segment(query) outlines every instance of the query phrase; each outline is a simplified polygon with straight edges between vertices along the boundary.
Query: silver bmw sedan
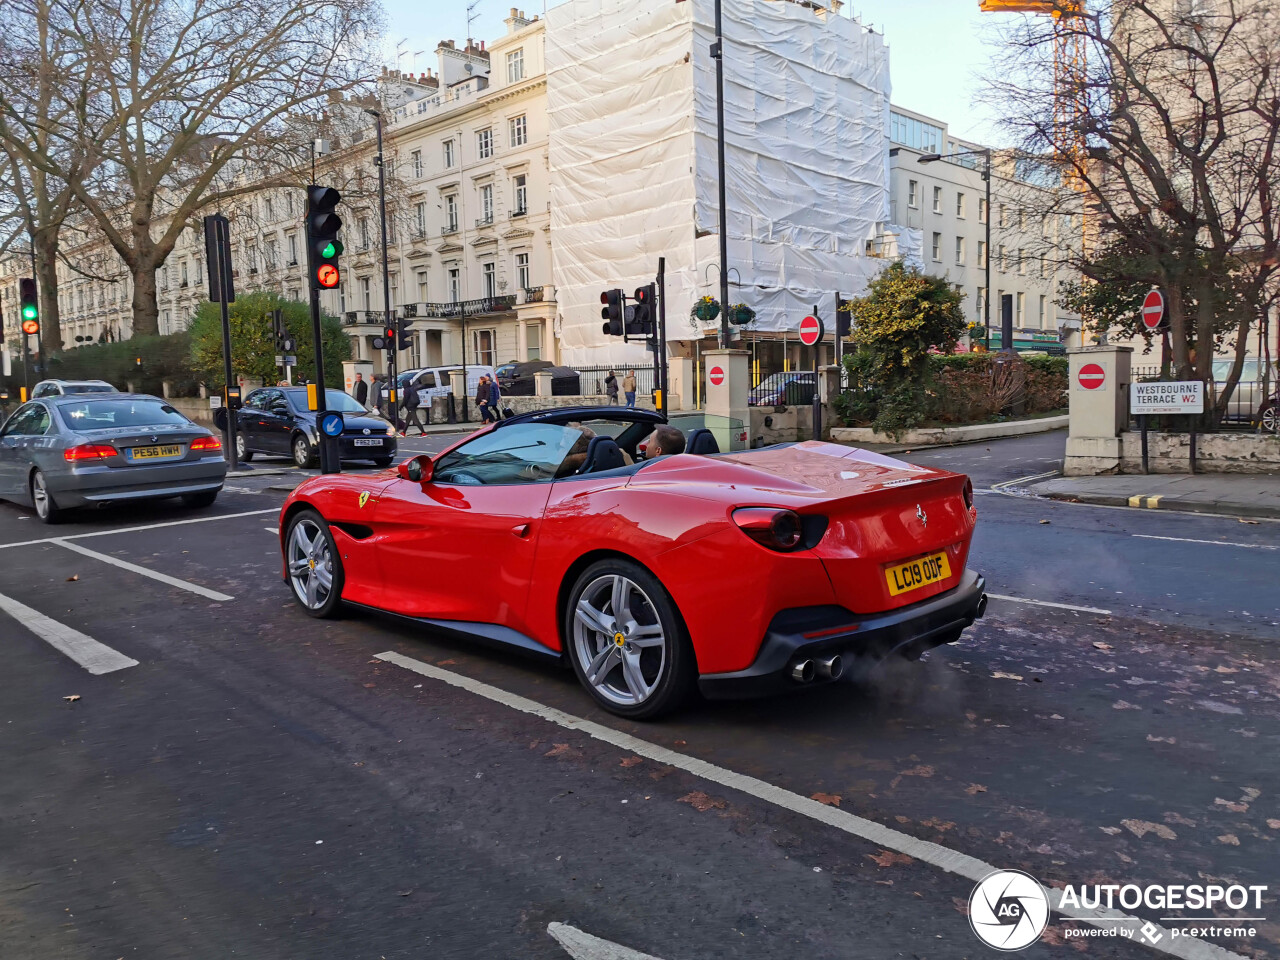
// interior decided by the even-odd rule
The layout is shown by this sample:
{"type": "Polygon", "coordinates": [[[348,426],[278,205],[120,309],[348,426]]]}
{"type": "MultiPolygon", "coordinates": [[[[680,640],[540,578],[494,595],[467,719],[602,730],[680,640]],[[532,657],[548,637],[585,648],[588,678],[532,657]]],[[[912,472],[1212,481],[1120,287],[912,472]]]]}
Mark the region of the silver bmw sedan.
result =
{"type": "Polygon", "coordinates": [[[31,506],[45,523],[57,523],[70,508],[130,500],[179,497],[194,508],[212,506],[222,487],[227,468],[219,437],[193,422],[159,397],[130,394],[79,395],[43,397],[20,406],[0,427],[0,498],[31,506]]]}

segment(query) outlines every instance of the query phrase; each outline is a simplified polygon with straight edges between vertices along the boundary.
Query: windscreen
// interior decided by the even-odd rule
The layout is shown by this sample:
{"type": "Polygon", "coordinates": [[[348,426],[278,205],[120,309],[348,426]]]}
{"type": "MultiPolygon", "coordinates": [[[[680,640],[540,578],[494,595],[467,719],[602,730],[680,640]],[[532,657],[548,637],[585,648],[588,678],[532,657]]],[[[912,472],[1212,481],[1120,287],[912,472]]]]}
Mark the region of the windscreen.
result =
{"type": "Polygon", "coordinates": [[[143,427],[167,425],[188,425],[192,422],[168,404],[156,399],[131,398],[105,399],[87,399],[57,405],[58,414],[68,429],[79,431],[128,427],[143,427]]]}
{"type": "Polygon", "coordinates": [[[101,393],[112,393],[116,392],[114,388],[107,384],[64,384],[63,389],[64,394],[101,393]]]}

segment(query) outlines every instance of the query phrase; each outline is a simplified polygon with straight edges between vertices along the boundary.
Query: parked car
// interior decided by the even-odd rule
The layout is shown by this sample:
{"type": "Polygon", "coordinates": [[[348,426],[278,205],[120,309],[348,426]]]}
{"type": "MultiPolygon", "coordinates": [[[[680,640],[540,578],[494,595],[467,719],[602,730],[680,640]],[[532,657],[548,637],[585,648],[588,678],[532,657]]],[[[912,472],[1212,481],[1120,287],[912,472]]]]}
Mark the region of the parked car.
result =
{"type": "Polygon", "coordinates": [[[51,379],[41,381],[33,388],[30,399],[38,399],[43,397],[90,393],[114,393],[119,392],[110,384],[101,380],[86,380],[82,381],[51,379]]]}
{"type": "Polygon", "coordinates": [[[497,376],[500,390],[504,395],[515,396],[534,396],[536,392],[536,382],[533,374],[542,371],[550,371],[552,375],[552,394],[570,396],[581,394],[581,380],[578,372],[566,366],[558,366],[547,360],[533,360],[504,365],[498,368],[497,376]]]}
{"type": "Polygon", "coordinates": [[[192,507],[212,506],[223,484],[227,467],[219,437],[195,423],[160,398],[144,395],[93,392],[89,394],[48,395],[21,405],[0,429],[0,498],[34,507],[39,520],[55,524],[72,508],[132,500],[180,497],[192,507]]]}
{"type": "MultiPolygon", "coordinates": [[[[251,392],[237,413],[236,451],[238,459],[248,462],[256,453],[290,456],[298,467],[311,467],[318,461],[319,442],[316,413],[308,409],[306,387],[266,387],[251,392]]],[[[397,451],[396,428],[385,419],[369,412],[352,397],[339,389],[325,389],[326,408],[343,414],[345,428],[339,438],[340,457],[342,461],[368,460],[381,468],[390,465],[397,451]]]]}
{"type": "Polygon", "coordinates": [[[690,431],[685,453],[641,459],[639,445],[665,418],[652,411],[580,406],[518,415],[473,433],[438,455],[406,459],[369,497],[369,479],[338,473],[307,479],[288,496],[279,517],[282,578],[308,616],[338,616],[344,602],[387,610],[431,629],[511,648],[570,667],[598,706],[631,719],[648,719],[675,708],[695,687],[708,697],[740,697],[803,689],[837,681],[853,659],[917,659],[928,648],[955,641],[986,610],[985,580],[966,565],[977,516],[971,484],[965,476],[838,445],[810,442],[720,453],[708,429],[690,431]]]}
{"type": "MultiPolygon", "coordinates": [[[[438,396],[447,396],[451,393],[452,372],[462,370],[461,365],[443,367],[421,368],[403,372],[397,375],[398,389],[402,391],[411,387],[418,390],[420,404],[424,407],[429,407],[432,398],[438,396]]],[[[480,377],[484,375],[493,377],[495,372],[493,367],[486,365],[467,365],[466,372],[467,396],[474,397],[477,391],[480,377]]]]}
{"type": "Polygon", "coordinates": [[[753,406],[805,405],[811,403],[817,389],[814,371],[793,371],[791,372],[777,372],[768,376],[749,392],[748,403],[753,406]]]}
{"type": "MultiPolygon", "coordinates": [[[[1276,416],[1272,394],[1280,383],[1280,363],[1273,361],[1268,379],[1268,389],[1264,394],[1262,380],[1262,364],[1258,357],[1246,357],[1242,366],[1240,377],[1229,400],[1224,420],[1251,423],[1263,421],[1268,407],[1271,406],[1270,419],[1273,424],[1276,416]]],[[[1214,359],[1212,370],[1215,386],[1215,392],[1220,393],[1225,386],[1228,375],[1234,361],[1228,358],[1214,359]]],[[[1274,432],[1274,427],[1269,428],[1263,427],[1274,432]]]]}
{"type": "Polygon", "coordinates": [[[1274,434],[1280,433],[1280,389],[1277,389],[1258,413],[1258,423],[1263,431],[1274,434]]]}

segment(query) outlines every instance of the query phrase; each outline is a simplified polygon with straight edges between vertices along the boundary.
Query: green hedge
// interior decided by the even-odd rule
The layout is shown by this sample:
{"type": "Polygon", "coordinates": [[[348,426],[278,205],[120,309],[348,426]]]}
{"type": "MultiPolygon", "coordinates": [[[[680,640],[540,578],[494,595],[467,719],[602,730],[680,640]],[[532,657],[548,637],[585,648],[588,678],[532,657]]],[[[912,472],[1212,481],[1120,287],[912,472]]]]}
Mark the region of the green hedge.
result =
{"type": "Polygon", "coordinates": [[[141,392],[161,395],[161,381],[174,380],[176,396],[195,396],[198,391],[198,381],[191,362],[191,341],[186,331],[169,335],[138,337],[126,341],[99,343],[70,350],[50,359],[42,379],[102,379],[123,391],[129,381],[133,381],[141,392]]]}

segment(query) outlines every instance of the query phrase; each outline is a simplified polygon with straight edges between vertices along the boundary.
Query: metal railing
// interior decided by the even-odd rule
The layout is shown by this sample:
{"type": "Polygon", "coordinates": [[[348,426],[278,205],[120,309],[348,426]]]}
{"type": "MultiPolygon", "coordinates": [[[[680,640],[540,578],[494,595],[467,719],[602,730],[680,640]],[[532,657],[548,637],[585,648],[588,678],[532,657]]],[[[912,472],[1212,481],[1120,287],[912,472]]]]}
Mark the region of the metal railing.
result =
{"type": "Polygon", "coordinates": [[[477,219],[475,223],[476,228],[480,228],[492,226],[494,223],[494,219],[491,213],[490,215],[477,219]]]}
{"type": "MultiPolygon", "coordinates": [[[[413,316],[431,318],[445,318],[466,317],[510,311],[515,308],[515,295],[507,295],[444,303],[419,303],[405,306],[406,311],[411,305],[414,310],[413,316]]],[[[407,312],[406,316],[412,315],[407,312]]]]}
{"type": "Polygon", "coordinates": [[[534,287],[524,287],[525,303],[530,303],[543,302],[545,294],[545,287],[541,285],[534,287]]]}
{"type": "Polygon", "coordinates": [[[583,395],[597,395],[602,396],[607,394],[606,378],[611,371],[617,378],[618,400],[619,404],[626,404],[623,382],[629,370],[633,370],[637,381],[637,397],[649,397],[655,387],[655,372],[653,366],[635,367],[586,366],[573,368],[580,374],[580,390],[583,395]]]}

